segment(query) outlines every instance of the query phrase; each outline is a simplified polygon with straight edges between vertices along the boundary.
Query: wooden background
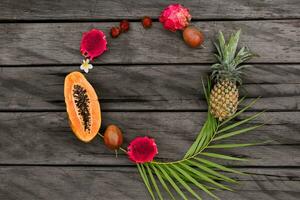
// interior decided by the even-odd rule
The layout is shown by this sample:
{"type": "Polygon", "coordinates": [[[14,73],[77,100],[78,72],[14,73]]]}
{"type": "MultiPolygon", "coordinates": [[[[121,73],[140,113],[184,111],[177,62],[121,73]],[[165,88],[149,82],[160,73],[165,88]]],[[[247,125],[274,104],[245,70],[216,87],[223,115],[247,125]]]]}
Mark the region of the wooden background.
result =
{"type": "Polygon", "coordinates": [[[126,147],[130,140],[139,135],[147,135],[155,138],[158,144],[160,159],[176,159],[181,157],[195,138],[203,123],[207,106],[204,101],[201,86],[201,76],[205,76],[210,70],[210,66],[215,60],[211,54],[214,50],[211,42],[219,29],[227,33],[242,28],[241,45],[246,45],[260,56],[250,61],[254,66],[245,70],[244,83],[240,93],[247,96],[247,101],[259,96],[263,97],[244,117],[254,112],[267,109],[266,113],[258,120],[266,121],[266,125],[258,130],[242,136],[231,138],[231,142],[259,141],[272,140],[270,144],[226,151],[232,155],[250,158],[250,162],[224,163],[251,174],[236,177],[240,182],[234,193],[221,191],[216,193],[223,199],[230,200],[296,200],[300,199],[300,55],[300,0],[206,0],[177,1],[190,8],[193,19],[193,24],[202,29],[206,36],[205,49],[190,49],[183,42],[179,35],[166,31],[158,21],[158,16],[163,8],[174,1],[123,1],[119,0],[111,1],[88,0],[82,1],[67,0],[63,1],[1,0],[0,5],[0,151],[0,200],[63,199],[107,199],[111,200],[126,199],[150,199],[133,164],[123,154],[116,159],[113,153],[107,150],[99,138],[88,144],[80,143],[71,132],[66,117],[63,93],[63,82],[66,74],[79,68],[82,57],[79,51],[79,46],[82,33],[92,28],[103,29],[108,36],[109,50],[95,61],[94,69],[86,76],[99,93],[103,114],[103,129],[107,124],[114,123],[120,126],[124,132],[126,147]],[[130,31],[116,39],[110,39],[109,29],[123,19],[130,19],[130,31]],[[139,21],[146,14],[154,19],[153,29],[144,30],[139,21]]]}

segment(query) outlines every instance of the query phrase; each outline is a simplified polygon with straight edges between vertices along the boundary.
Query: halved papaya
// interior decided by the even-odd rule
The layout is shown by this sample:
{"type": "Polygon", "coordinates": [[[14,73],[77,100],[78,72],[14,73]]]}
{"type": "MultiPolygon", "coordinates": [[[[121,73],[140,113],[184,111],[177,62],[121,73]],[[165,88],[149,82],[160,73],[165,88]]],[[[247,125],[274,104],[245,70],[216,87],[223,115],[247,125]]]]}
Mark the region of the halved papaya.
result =
{"type": "Polygon", "coordinates": [[[88,142],[92,140],[97,134],[100,128],[101,124],[101,113],[100,106],[97,95],[94,89],[81,72],[72,72],[66,76],[64,86],[64,92],[66,107],[68,115],[71,128],[74,133],[80,140],[84,142],[88,142]]]}

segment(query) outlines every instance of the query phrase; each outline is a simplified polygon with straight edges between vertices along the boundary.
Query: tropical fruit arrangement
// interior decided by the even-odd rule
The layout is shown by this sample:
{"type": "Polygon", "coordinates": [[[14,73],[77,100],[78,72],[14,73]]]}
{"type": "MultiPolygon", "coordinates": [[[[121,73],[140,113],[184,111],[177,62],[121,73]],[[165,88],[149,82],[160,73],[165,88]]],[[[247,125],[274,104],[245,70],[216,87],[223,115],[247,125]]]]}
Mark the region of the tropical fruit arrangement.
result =
{"type": "MultiPolygon", "coordinates": [[[[198,189],[217,199],[219,198],[212,192],[219,189],[231,191],[229,184],[223,183],[236,183],[237,181],[230,177],[227,173],[244,174],[241,172],[220,164],[216,160],[220,159],[234,161],[244,161],[245,159],[229,155],[211,152],[214,149],[224,149],[251,146],[258,143],[242,143],[228,144],[221,141],[258,128],[263,124],[254,125],[249,123],[262,113],[257,113],[241,120],[237,120],[243,112],[250,108],[257,101],[255,100],[240,109],[239,104],[244,100],[239,98],[239,87],[242,83],[242,69],[248,66],[243,63],[255,56],[247,47],[238,48],[241,31],[239,30],[228,37],[227,42],[222,32],[218,34],[215,44],[216,50],[215,56],[217,61],[212,65],[210,78],[202,84],[208,106],[207,118],[199,133],[182,159],[169,162],[164,162],[154,159],[158,152],[158,147],[154,139],[146,136],[137,137],[129,143],[128,148],[123,148],[123,132],[118,126],[113,124],[109,125],[103,133],[99,132],[101,124],[101,113],[99,99],[94,89],[82,73],[78,72],[72,72],[66,76],[64,88],[65,102],[71,128],[77,138],[84,142],[89,142],[97,135],[102,138],[106,147],[116,153],[120,150],[127,156],[131,162],[135,163],[143,181],[152,199],[165,199],[162,189],[172,200],[179,196],[183,199],[188,199],[188,194],[197,199],[201,199],[198,189]],[[249,126],[244,127],[245,123],[249,126]]],[[[163,10],[159,18],[164,28],[173,32],[182,31],[183,40],[191,47],[196,48],[202,45],[204,38],[203,32],[190,24],[192,18],[188,9],[179,4],[172,4],[163,10]]],[[[95,28],[87,32],[83,33],[80,50],[85,59],[79,69],[87,73],[93,68],[91,62],[107,50],[106,34],[102,31],[95,28]]],[[[119,26],[112,27],[110,33],[112,38],[116,38],[130,30],[129,20],[122,20],[119,26]]],[[[150,17],[144,16],[141,23],[145,29],[150,29],[153,25],[150,17]]]]}

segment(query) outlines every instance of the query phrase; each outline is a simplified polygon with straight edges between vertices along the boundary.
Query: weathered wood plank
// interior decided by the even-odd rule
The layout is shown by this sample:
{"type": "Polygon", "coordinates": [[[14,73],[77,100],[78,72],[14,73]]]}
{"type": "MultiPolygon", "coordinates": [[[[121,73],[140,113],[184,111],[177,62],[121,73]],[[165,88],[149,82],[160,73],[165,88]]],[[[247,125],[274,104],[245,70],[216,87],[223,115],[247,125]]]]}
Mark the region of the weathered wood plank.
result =
{"type": "MultiPolygon", "coordinates": [[[[147,191],[140,178],[136,169],[131,167],[96,168],[92,167],[87,168],[83,167],[0,167],[0,199],[12,200],[53,199],[101,199],[105,200],[110,199],[151,199],[147,191]]],[[[254,200],[258,199],[271,200],[283,199],[298,200],[300,196],[300,173],[299,169],[255,169],[247,168],[242,170],[249,173],[251,176],[243,176],[233,177],[240,181],[240,184],[231,186],[235,189],[235,192],[223,191],[216,192],[216,194],[226,200],[254,200]]],[[[211,199],[197,189],[198,193],[205,199],[211,199]]]]}
{"type": "MultiPolygon", "coordinates": [[[[142,63],[210,63],[215,61],[212,52],[215,50],[210,40],[214,40],[218,30],[225,30],[228,34],[231,30],[240,28],[244,31],[241,40],[241,45],[246,45],[260,56],[251,60],[251,62],[270,63],[287,63],[300,62],[299,51],[300,53],[300,24],[300,20],[286,20],[272,21],[229,21],[225,22],[221,21],[196,22],[195,25],[202,28],[207,39],[204,44],[206,48],[191,49],[185,45],[179,33],[175,34],[163,29],[161,24],[155,22],[153,28],[145,31],[139,22],[132,23],[130,32],[121,36],[117,39],[112,39],[108,36],[109,44],[109,51],[102,55],[96,62],[100,64],[107,63],[119,63],[123,64],[142,63]]],[[[96,28],[103,29],[106,33],[117,23],[21,23],[17,24],[5,23],[0,24],[0,65],[27,65],[50,64],[68,64],[72,63],[77,65],[81,62],[82,58],[79,51],[79,45],[82,33],[92,28],[96,28]]]]}
{"type": "MultiPolygon", "coordinates": [[[[0,115],[0,135],[2,139],[0,141],[0,164],[56,164],[73,165],[77,164],[92,165],[132,164],[125,155],[120,155],[118,159],[114,158],[114,153],[106,149],[100,137],[88,144],[83,143],[77,140],[70,130],[65,113],[52,112],[48,113],[41,112],[9,113],[2,112],[0,115]]],[[[184,154],[193,141],[204,122],[206,113],[200,112],[103,112],[103,128],[111,123],[119,125],[124,133],[125,141],[124,146],[125,148],[134,137],[146,135],[155,138],[159,149],[159,153],[158,158],[165,160],[167,159],[180,159],[184,154]]],[[[268,140],[273,140],[268,144],[262,145],[257,147],[241,148],[226,151],[231,155],[250,158],[251,162],[246,162],[224,163],[229,165],[266,166],[299,166],[300,162],[298,154],[300,147],[299,122],[300,112],[277,112],[273,113],[265,113],[257,123],[266,122],[265,126],[253,132],[236,137],[226,141],[227,143],[260,142],[268,140]]]]}
{"type": "MultiPolygon", "coordinates": [[[[205,78],[209,72],[211,66],[207,65],[149,65],[145,66],[135,65],[127,66],[97,66],[86,76],[95,88],[101,99],[102,110],[206,110],[207,106],[203,98],[203,91],[201,83],[201,77],[205,78]]],[[[48,67],[4,67],[0,68],[0,96],[2,100],[0,102],[0,110],[65,110],[63,90],[64,76],[73,70],[78,70],[78,67],[62,67],[50,66],[48,67]]],[[[245,103],[254,98],[260,96],[261,98],[253,108],[256,110],[300,110],[300,65],[272,65],[264,64],[254,66],[245,70],[244,84],[241,90],[241,96],[245,95],[249,98],[245,103]]]]}
{"type": "Polygon", "coordinates": [[[155,0],[149,1],[123,1],[119,0],[115,1],[99,1],[87,0],[83,2],[79,1],[75,2],[71,0],[57,1],[52,1],[42,0],[37,2],[32,0],[23,1],[9,0],[2,0],[0,3],[1,13],[0,20],[45,20],[49,19],[56,20],[64,19],[73,20],[106,20],[121,19],[125,18],[130,19],[140,19],[145,15],[157,18],[164,7],[171,3],[180,3],[189,8],[194,19],[261,19],[284,18],[295,18],[300,17],[299,12],[300,6],[298,0],[282,0],[264,1],[254,0],[250,1],[244,0],[239,1],[229,0],[225,1],[215,0],[208,1],[202,0],[198,1],[194,0],[172,1],[161,1],[155,0]]]}

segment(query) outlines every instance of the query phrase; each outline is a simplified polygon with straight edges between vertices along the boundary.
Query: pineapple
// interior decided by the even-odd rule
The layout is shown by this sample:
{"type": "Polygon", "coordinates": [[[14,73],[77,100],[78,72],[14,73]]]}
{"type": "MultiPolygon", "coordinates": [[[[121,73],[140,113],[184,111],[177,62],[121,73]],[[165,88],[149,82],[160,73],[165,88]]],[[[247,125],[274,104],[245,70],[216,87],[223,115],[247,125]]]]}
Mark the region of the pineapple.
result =
{"type": "Polygon", "coordinates": [[[243,62],[248,60],[254,56],[246,47],[241,48],[237,54],[236,53],[238,43],[240,34],[240,30],[231,35],[228,42],[226,43],[222,32],[219,32],[218,39],[218,44],[215,43],[218,52],[219,53],[215,55],[219,63],[212,65],[212,73],[211,78],[214,82],[214,86],[211,91],[209,100],[211,114],[220,121],[224,120],[235,114],[237,110],[239,93],[237,86],[237,84],[242,85],[241,74],[241,70],[248,65],[241,65],[243,62]]]}

